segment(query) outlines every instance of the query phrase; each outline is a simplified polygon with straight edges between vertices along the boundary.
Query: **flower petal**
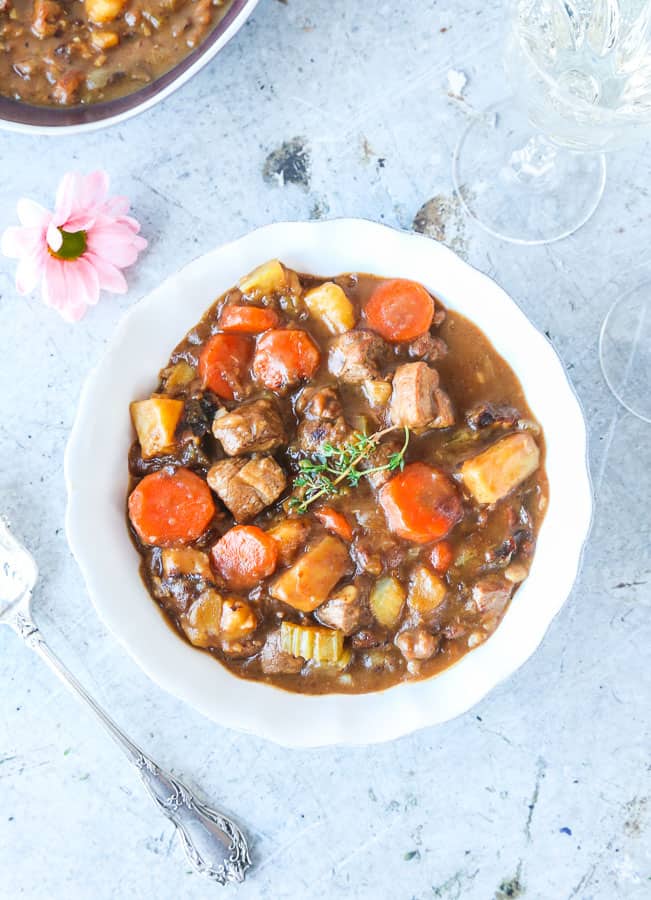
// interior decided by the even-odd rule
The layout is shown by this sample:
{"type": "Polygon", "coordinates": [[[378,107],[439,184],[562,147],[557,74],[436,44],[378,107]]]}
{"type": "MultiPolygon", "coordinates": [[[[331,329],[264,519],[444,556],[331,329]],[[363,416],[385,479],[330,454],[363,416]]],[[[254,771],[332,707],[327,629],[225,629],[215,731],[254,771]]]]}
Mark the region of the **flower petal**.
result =
{"type": "Polygon", "coordinates": [[[63,243],[63,236],[60,229],[51,221],[47,228],[46,239],[48,245],[55,253],[59,251],[63,243]]]}
{"type": "Polygon", "coordinates": [[[41,243],[41,238],[42,232],[40,228],[34,227],[10,226],[4,232],[0,240],[0,249],[3,255],[13,258],[19,258],[34,252],[35,248],[41,243]]]}
{"type": "Polygon", "coordinates": [[[91,261],[82,256],[73,262],[66,271],[74,272],[78,285],[79,295],[83,300],[86,305],[96,305],[99,299],[100,289],[100,283],[98,274],[91,261]]]}
{"type": "Polygon", "coordinates": [[[101,207],[106,201],[109,189],[109,174],[104,170],[96,170],[88,175],[80,177],[80,190],[79,199],[80,207],[87,211],[94,211],[101,207]]]}
{"type": "Polygon", "coordinates": [[[25,256],[20,259],[16,271],[16,288],[18,293],[23,296],[29,294],[36,288],[43,273],[46,255],[40,248],[33,253],[25,256]]]}
{"type": "Polygon", "coordinates": [[[39,204],[28,198],[21,198],[17,203],[17,213],[19,220],[23,226],[45,228],[50,219],[52,214],[39,204]]]}
{"type": "Polygon", "coordinates": [[[72,215],[75,208],[79,208],[80,180],[79,174],[74,172],[69,172],[64,175],[57,190],[55,204],[54,221],[59,226],[63,226],[72,215]]]}
{"type": "Polygon", "coordinates": [[[91,264],[97,273],[99,280],[99,284],[102,289],[115,294],[125,294],[127,291],[127,283],[125,277],[119,269],[106,260],[95,254],[87,251],[83,258],[91,264]]]}
{"type": "Polygon", "coordinates": [[[115,217],[124,216],[128,213],[130,206],[130,202],[128,198],[124,196],[115,196],[108,199],[101,209],[101,213],[112,218],[115,217]]]}
{"type": "Polygon", "coordinates": [[[87,247],[91,251],[119,268],[123,268],[133,264],[136,260],[141,249],[144,249],[143,239],[133,234],[129,228],[116,224],[111,226],[95,227],[88,232],[87,239],[87,247]]]}
{"type": "Polygon", "coordinates": [[[71,215],[62,225],[67,232],[87,231],[92,228],[95,222],[95,216],[85,212],[71,215]]]}
{"type": "Polygon", "coordinates": [[[48,254],[44,264],[42,286],[42,293],[44,302],[49,306],[59,310],[67,303],[67,290],[64,269],[65,263],[61,260],[55,258],[48,254]]]}

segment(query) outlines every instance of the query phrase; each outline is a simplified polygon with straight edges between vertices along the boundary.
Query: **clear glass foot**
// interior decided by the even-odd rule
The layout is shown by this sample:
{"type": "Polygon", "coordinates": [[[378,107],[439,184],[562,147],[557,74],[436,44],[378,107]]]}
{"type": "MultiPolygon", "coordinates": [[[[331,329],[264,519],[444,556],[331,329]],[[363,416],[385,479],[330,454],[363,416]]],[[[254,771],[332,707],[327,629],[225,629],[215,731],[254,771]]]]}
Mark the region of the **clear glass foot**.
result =
{"type": "Polygon", "coordinates": [[[651,422],[651,282],[647,282],[621,297],[613,304],[602,326],[599,347],[601,367],[607,383],[614,395],[625,408],[644,421],[651,422]]]}
{"type": "Polygon", "coordinates": [[[453,179],[455,190],[468,214],[489,233],[508,241],[521,244],[544,244],[566,237],[583,225],[595,211],[604,190],[606,167],[603,154],[576,152],[557,147],[540,134],[534,132],[513,98],[496,104],[471,123],[462,136],[455,152],[453,163],[453,179]]]}

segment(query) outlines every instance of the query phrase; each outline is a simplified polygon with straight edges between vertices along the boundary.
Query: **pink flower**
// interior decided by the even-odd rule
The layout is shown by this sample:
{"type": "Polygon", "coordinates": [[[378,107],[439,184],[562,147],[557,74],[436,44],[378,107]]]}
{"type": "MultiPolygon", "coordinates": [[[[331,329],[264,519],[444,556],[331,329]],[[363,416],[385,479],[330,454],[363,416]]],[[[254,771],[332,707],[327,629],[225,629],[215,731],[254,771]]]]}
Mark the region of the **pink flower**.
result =
{"type": "Polygon", "coordinates": [[[83,318],[88,306],[97,304],[102,289],[112,293],[126,293],[127,284],[121,270],[133,264],[148,242],[138,234],[141,225],[128,215],[129,201],[124,197],[108,197],[109,175],[101,170],[86,176],[74,172],[66,174],[58,186],[54,214],[31,200],[23,198],[17,203],[17,212],[21,225],[7,228],[2,235],[0,246],[3,254],[19,260],[16,272],[16,289],[22,295],[28,294],[40,284],[44,303],[56,309],[69,323],[83,318]]]}

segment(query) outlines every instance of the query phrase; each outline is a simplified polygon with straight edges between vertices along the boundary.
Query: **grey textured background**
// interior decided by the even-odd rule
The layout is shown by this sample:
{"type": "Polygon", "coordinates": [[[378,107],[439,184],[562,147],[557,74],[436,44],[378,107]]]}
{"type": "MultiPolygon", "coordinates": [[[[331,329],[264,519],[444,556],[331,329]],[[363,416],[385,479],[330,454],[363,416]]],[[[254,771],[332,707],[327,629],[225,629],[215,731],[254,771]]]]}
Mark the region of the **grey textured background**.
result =
{"type": "MultiPolygon", "coordinates": [[[[109,132],[58,140],[0,134],[0,228],[14,221],[15,199],[24,194],[49,204],[57,179],[69,168],[107,167],[117,192],[129,194],[151,247],[131,274],[129,296],[104,298],[78,327],[68,326],[36,300],[16,297],[11,264],[0,261],[0,484],[1,504],[37,557],[43,577],[36,598],[38,620],[54,647],[129,732],[164,763],[241,817],[253,839],[256,869],[246,885],[229,896],[249,898],[525,898],[549,900],[635,900],[651,896],[650,618],[649,427],[619,409],[602,382],[596,353],[599,325],[615,294],[647,277],[651,268],[648,146],[612,157],[603,203],[587,226],[561,244],[529,249],[496,242],[464,219],[452,198],[450,164],[453,147],[474,110],[507,93],[500,65],[500,4],[323,0],[262,0],[254,16],[220,56],[190,84],[158,108],[109,132]],[[499,281],[550,336],[569,368],[589,420],[597,514],[580,581],[535,657],[477,708],[454,722],[381,747],[293,752],[222,730],[156,688],[108,635],[92,610],[63,533],[65,497],[61,459],[82,382],[102,352],[125,308],[193,257],[260,224],[280,219],[360,215],[408,229],[426,202],[419,226],[499,281]],[[469,78],[462,99],[450,96],[450,69],[469,78]]],[[[137,777],[96,725],[10,631],[0,636],[0,897],[66,900],[205,898],[220,892],[190,872],[168,827],[144,797],[137,777]]]]}

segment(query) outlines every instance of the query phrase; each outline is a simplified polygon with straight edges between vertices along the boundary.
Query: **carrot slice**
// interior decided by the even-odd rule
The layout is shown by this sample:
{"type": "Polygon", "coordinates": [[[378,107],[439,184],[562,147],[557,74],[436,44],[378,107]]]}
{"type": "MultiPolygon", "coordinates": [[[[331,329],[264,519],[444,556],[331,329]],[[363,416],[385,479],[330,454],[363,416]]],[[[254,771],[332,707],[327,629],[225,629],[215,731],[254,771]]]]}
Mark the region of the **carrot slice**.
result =
{"type": "Polygon", "coordinates": [[[353,530],[349,522],[343,514],[331,507],[327,506],[323,506],[314,512],[315,518],[328,530],[349,542],[353,540],[353,530]]]}
{"type": "Polygon", "coordinates": [[[207,341],[202,350],[199,359],[199,371],[203,384],[220,397],[230,400],[242,392],[242,387],[246,377],[253,349],[251,339],[242,335],[234,334],[216,334],[207,341]]]}
{"type": "Polygon", "coordinates": [[[430,561],[435,572],[440,575],[445,575],[452,563],[454,556],[454,552],[451,544],[447,541],[443,540],[436,543],[430,552],[429,557],[430,561]]]}
{"type": "Polygon", "coordinates": [[[382,283],[374,291],[365,308],[365,316],[369,327],[388,341],[409,341],[422,335],[428,331],[432,324],[435,308],[433,299],[424,287],[418,283],[403,279],[393,279],[382,283]]]}
{"type": "Polygon", "coordinates": [[[445,537],[463,515],[462,503],[456,487],[444,472],[423,463],[417,462],[410,464],[381,488],[379,496],[390,530],[402,538],[418,543],[426,543],[445,537]]]}
{"type": "Polygon", "coordinates": [[[191,543],[203,534],[214,516],[215,508],[211,492],[204,480],[186,468],[179,468],[173,472],[163,469],[145,476],[130,495],[128,502],[128,514],[134,529],[144,544],[166,546],[191,543]]]}
{"type": "Polygon", "coordinates": [[[213,566],[229,587],[237,590],[254,588],[260,580],[273,574],[277,565],[278,555],[278,546],[276,541],[261,529],[255,526],[233,526],[211,549],[211,559],[213,566]]]}
{"type": "Polygon", "coordinates": [[[276,327],[280,320],[278,315],[274,310],[262,307],[230,305],[223,308],[219,321],[219,327],[225,332],[232,332],[250,334],[257,334],[276,327]]]}
{"type": "Polygon", "coordinates": [[[320,352],[313,340],[305,331],[292,329],[275,329],[266,333],[258,340],[253,363],[253,373],[255,378],[271,390],[280,391],[305,379],[311,379],[320,364],[320,352]]]}

